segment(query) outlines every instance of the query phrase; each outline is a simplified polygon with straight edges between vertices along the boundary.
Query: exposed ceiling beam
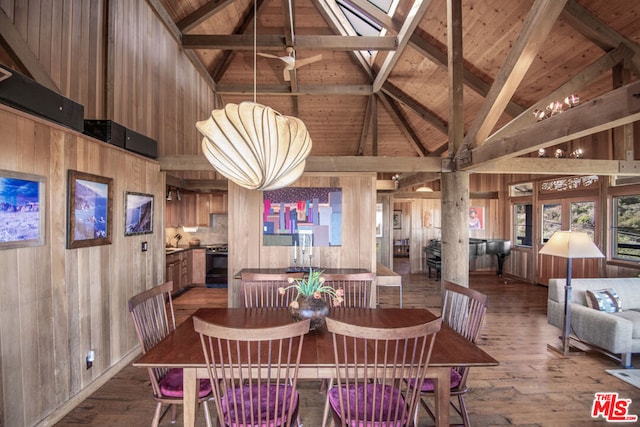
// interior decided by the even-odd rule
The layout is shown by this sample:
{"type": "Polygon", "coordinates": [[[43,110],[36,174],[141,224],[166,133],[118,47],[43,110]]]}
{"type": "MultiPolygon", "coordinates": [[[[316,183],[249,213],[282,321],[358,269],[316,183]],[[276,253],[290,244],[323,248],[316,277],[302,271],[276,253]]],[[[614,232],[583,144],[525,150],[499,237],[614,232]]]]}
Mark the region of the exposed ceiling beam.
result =
{"type": "Polygon", "coordinates": [[[29,46],[4,11],[0,7],[0,41],[15,62],[29,75],[37,82],[58,93],[60,93],[58,86],[51,78],[29,46]]]}
{"type": "MultiPolygon", "coordinates": [[[[362,50],[395,51],[398,47],[398,38],[391,36],[380,37],[360,36],[320,35],[296,35],[294,48],[298,49],[311,50],[347,51],[362,50]]],[[[182,46],[186,49],[212,49],[235,50],[245,50],[249,51],[254,49],[254,36],[250,34],[210,35],[182,35],[182,46]]],[[[263,50],[281,50],[287,47],[286,35],[256,35],[256,48],[263,50]]]]}
{"type": "Polygon", "coordinates": [[[438,172],[416,172],[418,173],[408,174],[401,176],[398,181],[398,189],[402,189],[417,186],[422,185],[426,183],[436,181],[440,179],[441,174],[438,172]]]}
{"type": "Polygon", "coordinates": [[[375,78],[373,85],[374,92],[378,92],[386,81],[393,68],[396,64],[408,43],[411,35],[420,22],[432,0],[415,0],[398,34],[397,41],[398,45],[395,51],[387,54],[375,78]]]}
{"type": "Polygon", "coordinates": [[[547,105],[552,101],[563,100],[567,95],[576,94],[604,73],[620,62],[631,57],[634,53],[622,43],[619,47],[607,53],[581,71],[560,87],[538,101],[520,115],[497,131],[488,138],[484,143],[489,143],[534,123],[537,121],[532,113],[537,109],[544,110],[547,105]]]}
{"type": "MultiPolygon", "coordinates": [[[[279,84],[270,85],[258,84],[255,89],[257,95],[267,95],[271,96],[284,95],[289,96],[312,95],[342,95],[367,96],[373,93],[371,85],[298,85],[297,92],[292,93],[289,85],[279,84]]],[[[254,88],[252,84],[219,84],[217,92],[222,95],[242,95],[253,94],[254,88]]]]}
{"type": "Polygon", "coordinates": [[[557,115],[533,124],[519,131],[499,139],[489,144],[484,144],[471,150],[471,162],[463,168],[471,170],[479,166],[502,159],[515,157],[548,147],[640,120],[640,81],[638,81],[614,90],[600,97],[593,99],[557,115]]]}
{"type": "Polygon", "coordinates": [[[574,0],[568,0],[563,11],[562,18],[583,35],[605,51],[609,51],[622,43],[626,45],[633,50],[634,54],[631,62],[635,70],[636,74],[640,74],[640,44],[637,43],[623,36],[593,15],[586,9],[574,0]]]}
{"type": "Polygon", "coordinates": [[[206,20],[220,11],[230,4],[234,2],[234,0],[210,0],[199,8],[176,23],[177,28],[183,33],[186,33],[190,31],[206,20]]]}
{"type": "MultiPolygon", "coordinates": [[[[372,121],[373,113],[375,110],[375,96],[370,95],[368,99],[363,121],[363,124],[361,132],[360,140],[357,151],[357,155],[363,155],[367,139],[368,133],[368,129],[376,125],[372,121]]],[[[372,154],[377,156],[377,132],[375,132],[375,126],[374,129],[374,135],[373,145],[374,149],[372,154]]]]}
{"type": "Polygon", "coordinates": [[[590,175],[613,176],[623,175],[628,176],[640,176],[640,161],[605,160],[589,159],[546,158],[524,157],[516,157],[489,163],[478,168],[474,168],[471,172],[478,173],[521,174],[566,175],[590,175]]]}
{"type": "Polygon", "coordinates": [[[448,135],[448,123],[443,119],[427,109],[420,103],[389,82],[386,82],[382,88],[382,92],[397,101],[403,104],[420,116],[420,117],[445,135],[448,135]]]}
{"type": "Polygon", "coordinates": [[[489,92],[470,127],[466,136],[464,146],[459,149],[455,156],[464,164],[468,159],[464,151],[478,146],[484,142],[504,111],[506,105],[513,95],[524,77],[539,50],[546,39],[562,10],[567,0],[535,0],[519,33],[504,61],[489,92]]]}
{"type": "MultiPolygon", "coordinates": [[[[430,157],[388,157],[366,156],[339,156],[335,157],[319,156],[311,156],[306,159],[305,172],[383,172],[396,173],[419,172],[440,172],[442,159],[430,157]]],[[[174,155],[158,157],[161,171],[213,171],[214,169],[203,155],[174,155]]]]}
{"type": "Polygon", "coordinates": [[[410,124],[402,114],[401,110],[397,107],[389,96],[383,93],[378,93],[377,95],[380,100],[385,106],[393,119],[407,138],[409,142],[419,156],[423,157],[429,154],[421,142],[416,132],[412,128],[410,124]]]}

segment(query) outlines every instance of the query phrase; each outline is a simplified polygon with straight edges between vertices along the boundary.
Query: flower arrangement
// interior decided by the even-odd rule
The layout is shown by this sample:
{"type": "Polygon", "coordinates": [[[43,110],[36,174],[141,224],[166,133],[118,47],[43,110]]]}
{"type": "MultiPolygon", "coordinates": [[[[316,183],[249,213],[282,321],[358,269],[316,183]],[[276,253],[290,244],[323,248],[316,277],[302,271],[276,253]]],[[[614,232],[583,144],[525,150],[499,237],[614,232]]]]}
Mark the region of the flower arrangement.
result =
{"type": "Polygon", "coordinates": [[[287,282],[291,285],[285,288],[281,287],[278,290],[281,295],[285,295],[286,291],[293,288],[297,290],[298,292],[294,300],[290,303],[290,307],[295,309],[299,308],[298,298],[302,295],[307,297],[311,297],[315,299],[321,299],[323,298],[322,294],[329,294],[333,305],[335,307],[339,306],[344,300],[344,292],[342,288],[335,289],[331,286],[325,285],[325,278],[321,276],[324,271],[314,271],[310,268],[308,277],[300,279],[289,278],[287,282]]]}

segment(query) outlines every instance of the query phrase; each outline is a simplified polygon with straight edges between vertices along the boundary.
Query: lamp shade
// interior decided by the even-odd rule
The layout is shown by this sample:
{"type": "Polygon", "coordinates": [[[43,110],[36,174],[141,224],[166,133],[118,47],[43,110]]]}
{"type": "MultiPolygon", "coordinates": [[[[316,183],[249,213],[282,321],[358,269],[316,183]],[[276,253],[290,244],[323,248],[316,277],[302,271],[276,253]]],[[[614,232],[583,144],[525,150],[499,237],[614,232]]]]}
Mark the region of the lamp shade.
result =
{"type": "Polygon", "coordinates": [[[252,102],[243,102],[239,104],[228,104],[222,109],[212,111],[210,119],[196,122],[196,127],[204,136],[202,143],[203,154],[216,170],[235,183],[245,188],[259,190],[271,190],[285,187],[296,181],[304,171],[306,158],[310,153],[312,144],[311,139],[304,123],[297,118],[282,115],[271,108],[252,102]]]}
{"type": "Polygon", "coordinates": [[[605,257],[586,232],[562,231],[556,231],[539,252],[541,254],[556,256],[564,258],[602,258],[605,257]]]}

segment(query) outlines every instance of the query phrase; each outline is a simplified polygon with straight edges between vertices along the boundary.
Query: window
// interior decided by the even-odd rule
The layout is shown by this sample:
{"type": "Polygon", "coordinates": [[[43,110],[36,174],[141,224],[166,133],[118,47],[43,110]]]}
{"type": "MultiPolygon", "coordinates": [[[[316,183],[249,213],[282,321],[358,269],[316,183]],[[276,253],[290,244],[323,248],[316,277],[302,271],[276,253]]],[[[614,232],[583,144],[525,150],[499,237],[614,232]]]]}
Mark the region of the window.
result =
{"type": "Polygon", "coordinates": [[[573,231],[585,232],[590,236],[592,240],[595,240],[595,202],[591,201],[586,201],[582,202],[571,202],[571,219],[570,230],[573,231]]]}
{"type": "Polygon", "coordinates": [[[532,235],[533,215],[532,204],[514,204],[514,238],[516,246],[521,246],[532,247],[532,235]]]}
{"type": "Polygon", "coordinates": [[[612,248],[612,257],[618,259],[634,261],[640,261],[640,195],[628,195],[628,196],[613,197],[613,203],[612,248]]]}
{"type": "Polygon", "coordinates": [[[542,207],[542,243],[546,243],[555,232],[562,229],[562,204],[544,204],[542,207]]]}

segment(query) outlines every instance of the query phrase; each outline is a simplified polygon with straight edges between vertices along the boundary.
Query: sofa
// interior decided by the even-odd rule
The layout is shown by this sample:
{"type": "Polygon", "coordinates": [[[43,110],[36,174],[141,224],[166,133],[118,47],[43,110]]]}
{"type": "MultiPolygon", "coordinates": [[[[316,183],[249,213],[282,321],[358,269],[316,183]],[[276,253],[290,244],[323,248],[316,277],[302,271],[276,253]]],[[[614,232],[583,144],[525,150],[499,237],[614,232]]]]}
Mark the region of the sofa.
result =
{"type": "MultiPolygon", "coordinates": [[[[605,352],[619,360],[622,366],[627,368],[631,367],[631,354],[640,352],[640,277],[634,277],[630,278],[579,278],[571,280],[572,287],[571,304],[571,335],[580,341],[605,352]],[[601,290],[609,290],[605,292],[595,292],[601,290]]],[[[565,287],[566,279],[549,279],[547,307],[547,317],[548,323],[563,330],[565,287]]]]}

